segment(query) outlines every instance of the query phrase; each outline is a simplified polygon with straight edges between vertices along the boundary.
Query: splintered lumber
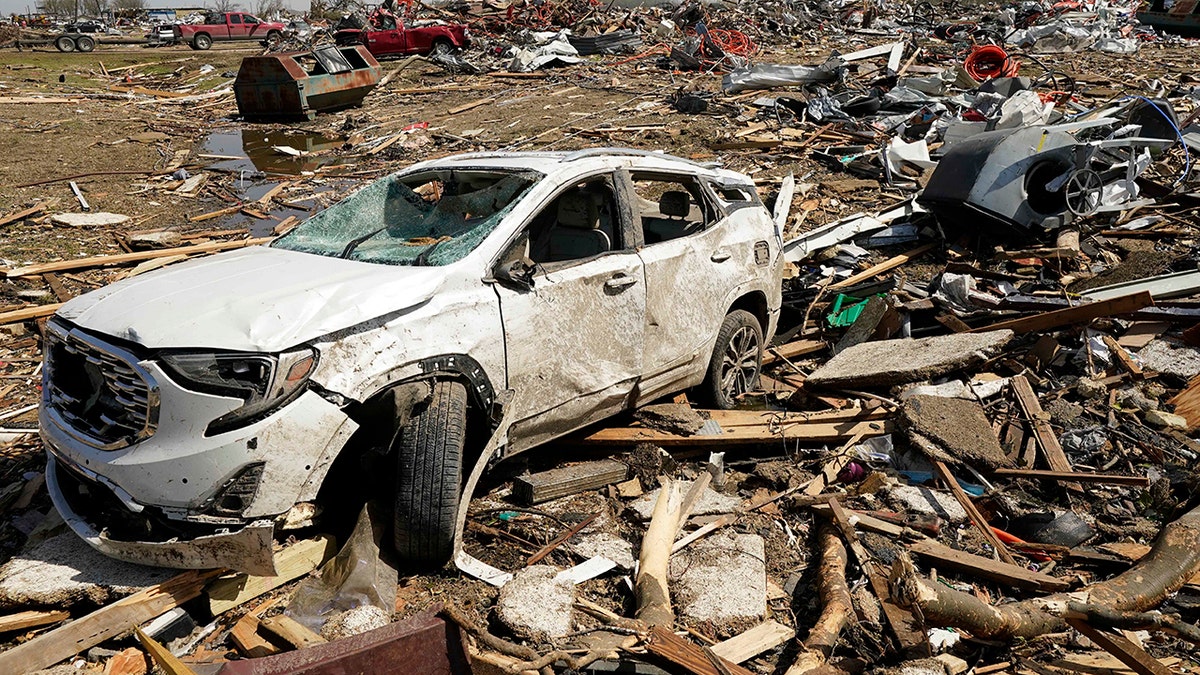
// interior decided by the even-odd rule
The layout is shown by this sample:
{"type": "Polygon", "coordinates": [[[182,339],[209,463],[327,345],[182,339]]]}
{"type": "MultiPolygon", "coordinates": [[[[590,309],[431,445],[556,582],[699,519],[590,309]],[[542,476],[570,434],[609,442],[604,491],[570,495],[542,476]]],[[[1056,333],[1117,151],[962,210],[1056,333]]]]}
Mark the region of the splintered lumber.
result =
{"type": "Polygon", "coordinates": [[[1018,334],[1033,332],[1041,332],[1076,324],[1089,322],[1097,318],[1130,313],[1154,305],[1153,299],[1149,290],[1137,293],[1042,313],[1022,318],[1014,319],[972,329],[972,333],[1006,329],[1018,334]]]}
{"type": "Polygon", "coordinates": [[[821,556],[816,581],[822,609],[816,623],[810,630],[794,663],[788,669],[785,675],[803,675],[825,664],[836,646],[842,631],[849,622],[854,611],[849,588],[846,580],[847,552],[834,527],[827,521],[823,521],[818,529],[817,538],[821,556]]]}
{"type": "Polygon", "coordinates": [[[891,421],[864,421],[856,423],[847,421],[834,423],[798,423],[780,428],[766,422],[756,426],[737,427],[726,429],[721,434],[684,436],[653,429],[637,427],[603,429],[581,438],[578,442],[596,445],[626,445],[647,442],[666,447],[750,444],[788,440],[822,443],[827,442],[844,442],[860,435],[865,438],[878,436],[893,432],[895,428],[891,421]]]}
{"type": "Polygon", "coordinates": [[[274,576],[260,576],[241,574],[215,580],[206,591],[210,611],[213,616],[217,616],[312,571],[336,552],[335,539],[328,535],[322,535],[314,539],[297,542],[281,550],[274,555],[274,565],[278,574],[274,576]]]}
{"type": "Polygon", "coordinates": [[[244,207],[239,204],[214,211],[206,213],[188,217],[189,222],[200,222],[236,213],[244,207]]]}
{"type": "Polygon", "coordinates": [[[857,433],[840,447],[824,465],[821,472],[804,487],[803,492],[810,496],[818,496],[837,481],[837,476],[850,462],[853,458],[849,451],[862,440],[863,434],[857,433]]]}
{"type": "Polygon", "coordinates": [[[791,628],[772,620],[760,624],[738,635],[712,646],[712,651],[723,659],[735,663],[742,663],[766,651],[773,649],[791,639],[795,636],[795,631],[791,628]]]}
{"type": "Polygon", "coordinates": [[[844,510],[836,498],[831,497],[828,502],[830,517],[839,530],[869,581],[870,586],[880,603],[890,631],[896,638],[902,655],[912,658],[923,658],[930,656],[930,646],[920,624],[910,611],[893,601],[887,581],[878,567],[876,562],[860,541],[844,510]]]}
{"type": "Polygon", "coordinates": [[[576,465],[558,468],[530,475],[520,476],[514,479],[512,490],[513,497],[527,505],[536,504],[600,487],[625,480],[629,469],[624,463],[613,460],[601,460],[576,465]]]}
{"type": "Polygon", "coordinates": [[[825,342],[820,340],[799,340],[775,347],[769,347],[763,355],[762,362],[763,367],[782,360],[788,360],[808,354],[824,350],[827,346],[825,342]]]}
{"type": "Polygon", "coordinates": [[[934,463],[936,472],[968,515],[976,527],[1006,563],[1016,566],[1016,562],[1007,548],[1000,540],[966,493],[961,487],[945,463],[939,460],[934,463]]]}
{"type": "Polygon", "coordinates": [[[289,616],[281,614],[261,621],[259,627],[298,649],[304,648],[328,642],[325,639],[289,616]]]}
{"type": "Polygon", "coordinates": [[[929,243],[918,247],[907,252],[893,257],[881,263],[875,265],[861,272],[829,286],[828,290],[835,290],[849,287],[872,278],[906,263],[912,259],[934,248],[937,244],[929,243]]]}
{"type": "Polygon", "coordinates": [[[455,115],[495,102],[495,98],[483,98],[452,108],[447,111],[447,114],[451,115],[455,115]]]}
{"type": "Polygon", "coordinates": [[[0,226],[6,225],[21,220],[38,213],[43,210],[43,206],[37,205],[32,207],[6,215],[0,217],[0,226]]]}
{"type": "Polygon", "coordinates": [[[12,323],[16,323],[52,315],[65,303],[52,303],[50,304],[33,306],[0,313],[0,325],[12,323]]]}
{"type": "Polygon", "coordinates": [[[56,623],[70,618],[69,612],[52,610],[30,610],[4,616],[0,616],[0,633],[56,623]]]}
{"type": "Polygon", "coordinates": [[[751,671],[718,655],[721,668],[715,665],[702,648],[687,640],[676,635],[666,626],[656,625],[651,629],[645,648],[651,653],[695,675],[752,675],[751,671]]]}
{"type": "Polygon", "coordinates": [[[270,237],[232,241],[212,242],[197,245],[120,254],[90,257],[32,265],[7,271],[4,277],[13,278],[37,275],[53,272],[76,270],[137,262],[182,254],[189,255],[214,252],[264,244],[274,240],[270,237]]]}
{"type": "Polygon", "coordinates": [[[1115,631],[1097,629],[1085,621],[1077,619],[1068,619],[1067,623],[1140,675],[1170,675],[1171,669],[1153,657],[1135,643],[1115,631]]]}
{"type": "Polygon", "coordinates": [[[1040,405],[1039,401],[1025,375],[1018,375],[1011,379],[1012,389],[1021,408],[1031,424],[1039,446],[1047,463],[1051,470],[1062,472],[1072,472],[1073,469],[1060,444],[1057,437],[1040,405]]]}
{"type": "Polygon", "coordinates": [[[1174,413],[1184,418],[1187,422],[1189,432],[1200,426],[1200,375],[1192,378],[1182,390],[1167,402],[1174,406],[1174,413]]]}
{"type": "Polygon", "coordinates": [[[585,527],[595,520],[598,514],[592,514],[573,526],[564,531],[527,559],[527,565],[531,566],[539,562],[569,539],[577,534],[585,527]]]}
{"type": "Polygon", "coordinates": [[[246,614],[234,624],[230,632],[230,637],[237,648],[245,657],[254,658],[280,653],[282,649],[261,636],[257,632],[262,614],[281,601],[283,596],[262,603],[256,608],[246,614]]]}
{"type": "Polygon", "coordinates": [[[135,628],[136,637],[150,655],[153,661],[168,675],[196,675],[194,671],[185,664],[169,650],[152,638],[139,628],[135,628]]]}
{"type": "Polygon", "coordinates": [[[1018,478],[1028,478],[1070,482],[1144,487],[1148,487],[1151,483],[1149,478],[1144,476],[1128,476],[1112,474],[1099,474],[1068,471],[999,468],[992,471],[994,476],[998,476],[1018,478]]]}
{"type": "Polygon", "coordinates": [[[1068,582],[1043,573],[1034,572],[1018,565],[995,561],[988,558],[949,548],[933,540],[920,540],[909,545],[909,550],[937,562],[936,567],[946,567],[1011,586],[1027,590],[1060,591],[1069,588],[1068,582]]]}
{"type": "Polygon", "coordinates": [[[142,624],[200,595],[205,584],[215,575],[215,571],[193,571],[180,574],[167,581],[126,597],[0,654],[0,673],[23,673],[48,667],[127,631],[133,626],[142,624]]]}
{"type": "Polygon", "coordinates": [[[1141,366],[1133,358],[1115,339],[1107,335],[1103,335],[1102,340],[1109,349],[1110,352],[1117,360],[1125,370],[1135,377],[1143,377],[1143,372],[1141,366]]]}

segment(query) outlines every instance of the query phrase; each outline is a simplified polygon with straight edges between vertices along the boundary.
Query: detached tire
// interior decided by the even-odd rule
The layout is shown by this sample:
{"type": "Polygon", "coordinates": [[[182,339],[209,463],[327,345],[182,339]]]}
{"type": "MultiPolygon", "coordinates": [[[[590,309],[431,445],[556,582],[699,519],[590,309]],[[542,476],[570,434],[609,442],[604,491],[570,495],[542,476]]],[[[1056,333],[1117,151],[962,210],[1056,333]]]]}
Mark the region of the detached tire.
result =
{"type": "Polygon", "coordinates": [[[700,386],[699,395],[716,409],[730,409],[735,407],[738,397],[754,389],[757,384],[763,353],[762,329],[757,318],[749,312],[735,309],[726,316],[719,331],[705,380],[700,386]]]}
{"type": "Polygon", "coordinates": [[[397,555],[412,566],[423,569],[433,569],[443,566],[451,557],[460,493],[467,413],[467,391],[461,383],[448,381],[434,383],[431,397],[423,409],[418,408],[397,438],[397,473],[394,520],[394,543],[397,555]]]}

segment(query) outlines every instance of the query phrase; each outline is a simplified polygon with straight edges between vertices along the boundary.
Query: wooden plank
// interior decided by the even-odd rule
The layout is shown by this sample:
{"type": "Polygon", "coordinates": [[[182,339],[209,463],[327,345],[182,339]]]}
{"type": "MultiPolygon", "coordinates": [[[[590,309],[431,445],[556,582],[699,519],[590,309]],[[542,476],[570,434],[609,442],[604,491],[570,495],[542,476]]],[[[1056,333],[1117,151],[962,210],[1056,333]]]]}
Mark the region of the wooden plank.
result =
{"type": "Polygon", "coordinates": [[[1143,372],[1141,366],[1133,358],[1118,342],[1108,335],[1103,335],[1102,340],[1109,349],[1110,352],[1125,370],[1136,378],[1143,377],[1143,372]]]}
{"type": "Polygon", "coordinates": [[[838,475],[850,462],[855,457],[849,450],[863,439],[863,433],[857,433],[843,445],[834,452],[832,457],[825,463],[820,474],[813,478],[803,489],[803,493],[810,496],[816,496],[824,492],[827,488],[835,483],[838,475]]]}
{"type": "Polygon", "coordinates": [[[314,632],[290,617],[282,614],[260,621],[260,627],[298,649],[309,647],[328,642],[323,638],[314,632]]]}
{"type": "Polygon", "coordinates": [[[844,510],[836,498],[831,497],[827,503],[832,522],[838,527],[842,535],[863,571],[867,576],[871,587],[880,603],[889,628],[897,640],[902,656],[906,658],[921,658],[930,656],[929,644],[921,626],[912,613],[895,604],[892,600],[887,581],[872,557],[860,541],[844,510]]]}
{"type": "Polygon", "coordinates": [[[206,213],[188,217],[188,222],[200,222],[236,213],[242,209],[242,206],[239,204],[206,213]]]}
{"type": "Polygon", "coordinates": [[[48,272],[54,272],[124,264],[182,254],[188,255],[214,252],[268,243],[274,239],[270,237],[234,241],[214,242],[197,245],[120,254],[90,257],[31,265],[5,272],[5,277],[12,278],[44,274],[48,272]]]}
{"type": "Polygon", "coordinates": [[[934,248],[937,243],[930,243],[918,247],[907,252],[893,257],[881,263],[875,265],[861,272],[829,286],[827,290],[835,290],[849,287],[888,271],[908,262],[912,259],[934,248]]]}
{"type": "Polygon", "coordinates": [[[3,216],[0,216],[0,227],[26,218],[42,211],[43,207],[40,205],[35,205],[35,206],[3,216]]]}
{"type": "Polygon", "coordinates": [[[920,540],[909,545],[909,550],[920,555],[937,561],[940,567],[946,567],[1021,589],[1030,590],[1063,591],[1071,586],[1068,582],[1043,573],[1034,572],[1020,566],[996,561],[966,552],[949,548],[933,540],[920,540]]]}
{"type": "Polygon", "coordinates": [[[30,610],[3,616],[0,616],[0,633],[47,625],[65,620],[70,618],[70,613],[65,611],[45,610],[30,610]]]}
{"type": "Polygon", "coordinates": [[[1174,414],[1181,416],[1187,421],[1188,427],[1187,431],[1191,432],[1200,426],[1200,374],[1190,380],[1182,390],[1168,401],[1174,408],[1174,414]]]}
{"type": "Polygon", "coordinates": [[[1087,323],[1097,318],[1130,313],[1155,304],[1149,291],[1142,292],[1042,313],[992,324],[972,329],[972,332],[983,332],[997,330],[1011,330],[1018,334],[1045,331],[1081,323],[1087,323]]]}
{"type": "Polygon", "coordinates": [[[41,305],[0,313],[0,325],[20,322],[52,315],[65,303],[50,303],[52,304],[41,305]]]}
{"type": "Polygon", "coordinates": [[[792,359],[804,355],[821,351],[828,346],[823,340],[798,340],[776,347],[769,347],[763,355],[762,362],[763,367],[779,361],[792,359]]]}
{"type": "Polygon", "coordinates": [[[155,664],[159,666],[167,675],[196,675],[194,671],[186,665],[170,651],[139,628],[135,628],[136,637],[150,655],[155,664]]]}
{"type": "Polygon", "coordinates": [[[0,673],[21,673],[46,668],[129,630],[131,626],[142,624],[200,595],[204,585],[217,573],[213,571],[193,571],[180,574],[167,581],[124,598],[39,636],[10,650],[0,653],[0,673]]]}
{"type": "Polygon", "coordinates": [[[934,462],[935,471],[947,485],[953,495],[969,516],[976,527],[984,537],[993,547],[1004,561],[1016,567],[1016,561],[1006,547],[999,539],[966,493],[961,487],[945,463],[939,460],[934,462]]]}
{"type": "Polygon", "coordinates": [[[718,655],[720,662],[726,672],[722,672],[706,655],[701,647],[674,634],[667,627],[656,625],[651,630],[645,646],[649,652],[695,675],[752,675],[751,671],[718,655]]]}
{"type": "Polygon", "coordinates": [[[565,530],[539,550],[527,559],[527,565],[531,566],[540,561],[569,539],[577,534],[585,527],[595,520],[598,514],[592,514],[573,526],[565,530]]]}
{"type": "Polygon", "coordinates": [[[59,277],[53,273],[45,273],[43,277],[59,301],[64,303],[72,299],[73,295],[63,285],[59,277]]]}
{"type": "Polygon", "coordinates": [[[1149,478],[1142,476],[1129,476],[1110,474],[1101,474],[1067,471],[998,468],[991,473],[996,476],[1027,478],[1084,483],[1147,487],[1151,484],[1149,478]]]}
{"type": "Polygon", "coordinates": [[[322,535],[314,539],[297,542],[274,554],[274,566],[278,573],[274,576],[258,576],[243,574],[222,578],[213,582],[206,591],[210,611],[214,617],[237,607],[265,593],[312,571],[336,553],[336,542],[331,535],[322,535]]]}
{"type": "Polygon", "coordinates": [[[282,649],[260,636],[257,632],[261,615],[285,598],[278,597],[263,603],[237,621],[230,632],[230,636],[236,647],[245,657],[254,658],[280,653],[282,649]]]}
{"type": "Polygon", "coordinates": [[[866,421],[857,423],[849,422],[815,424],[799,423],[779,429],[765,423],[755,427],[736,427],[715,435],[682,436],[663,431],[638,427],[604,429],[577,439],[576,442],[591,445],[625,445],[648,442],[667,447],[707,446],[761,443],[785,440],[806,441],[815,443],[844,442],[861,433],[864,438],[883,435],[895,431],[895,424],[889,421],[866,421]]]}
{"type": "Polygon", "coordinates": [[[1066,619],[1067,623],[1140,675],[1170,675],[1172,671],[1132,641],[1118,633],[1107,630],[1100,630],[1092,626],[1085,621],[1077,619],[1066,619]]]}
{"type": "Polygon", "coordinates": [[[795,635],[795,631],[791,628],[772,620],[765,622],[738,635],[723,641],[711,647],[712,651],[725,660],[740,664],[764,652],[772,649],[792,639],[795,635]]]}
{"type": "Polygon", "coordinates": [[[740,427],[760,427],[767,424],[786,427],[797,424],[811,424],[845,422],[859,422],[890,419],[893,415],[885,408],[881,406],[872,408],[857,407],[838,410],[815,412],[795,412],[773,411],[696,409],[700,415],[716,422],[724,429],[740,427]]]}
{"type": "Polygon", "coordinates": [[[447,110],[447,114],[452,115],[456,115],[495,102],[496,99],[491,97],[476,100],[447,110]]]}
{"type": "Polygon", "coordinates": [[[627,464],[614,460],[601,460],[563,467],[528,475],[519,476],[513,481],[512,494],[519,502],[528,505],[536,504],[569,495],[606,486],[626,479],[628,472],[627,464]]]}
{"type": "Polygon", "coordinates": [[[1011,378],[1012,390],[1025,415],[1029,420],[1044,458],[1052,471],[1072,473],[1073,469],[1058,440],[1057,435],[1049,424],[1048,417],[1041,408],[1040,403],[1027,378],[1023,374],[1011,378]]]}

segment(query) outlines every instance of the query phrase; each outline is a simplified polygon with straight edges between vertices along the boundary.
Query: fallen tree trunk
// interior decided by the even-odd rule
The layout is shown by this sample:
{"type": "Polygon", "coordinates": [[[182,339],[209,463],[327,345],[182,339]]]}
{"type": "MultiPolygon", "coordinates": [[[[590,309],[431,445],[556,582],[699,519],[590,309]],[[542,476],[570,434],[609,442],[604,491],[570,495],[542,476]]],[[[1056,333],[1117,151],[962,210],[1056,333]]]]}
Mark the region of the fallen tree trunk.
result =
{"type": "Polygon", "coordinates": [[[802,675],[818,668],[827,662],[834,649],[842,631],[849,622],[853,610],[851,596],[846,580],[847,552],[834,527],[827,522],[822,522],[817,535],[821,556],[816,581],[822,609],[817,621],[802,644],[803,649],[792,666],[786,671],[786,675],[802,675]]]}
{"type": "Polygon", "coordinates": [[[1112,579],[1092,584],[1074,592],[1065,592],[994,607],[973,596],[920,578],[907,556],[901,556],[893,566],[890,583],[892,599],[902,606],[919,608],[929,625],[963,628],[978,637],[988,639],[1025,638],[1067,630],[1071,605],[1099,607],[1114,612],[1142,612],[1157,606],[1200,571],[1200,505],[1163,528],[1149,553],[1130,569],[1112,579]]]}

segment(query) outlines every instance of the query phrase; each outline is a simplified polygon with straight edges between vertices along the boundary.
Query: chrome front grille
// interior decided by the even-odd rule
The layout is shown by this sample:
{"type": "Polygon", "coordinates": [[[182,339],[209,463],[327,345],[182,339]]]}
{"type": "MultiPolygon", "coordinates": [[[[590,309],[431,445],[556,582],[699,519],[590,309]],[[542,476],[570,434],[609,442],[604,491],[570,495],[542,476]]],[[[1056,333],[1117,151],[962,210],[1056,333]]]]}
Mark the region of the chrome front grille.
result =
{"type": "Polygon", "coordinates": [[[138,365],[138,358],[131,352],[57,323],[47,323],[45,350],[46,358],[43,379],[43,404],[52,421],[65,432],[90,445],[107,450],[120,449],[151,436],[156,429],[159,403],[157,386],[152,375],[138,365]]]}

